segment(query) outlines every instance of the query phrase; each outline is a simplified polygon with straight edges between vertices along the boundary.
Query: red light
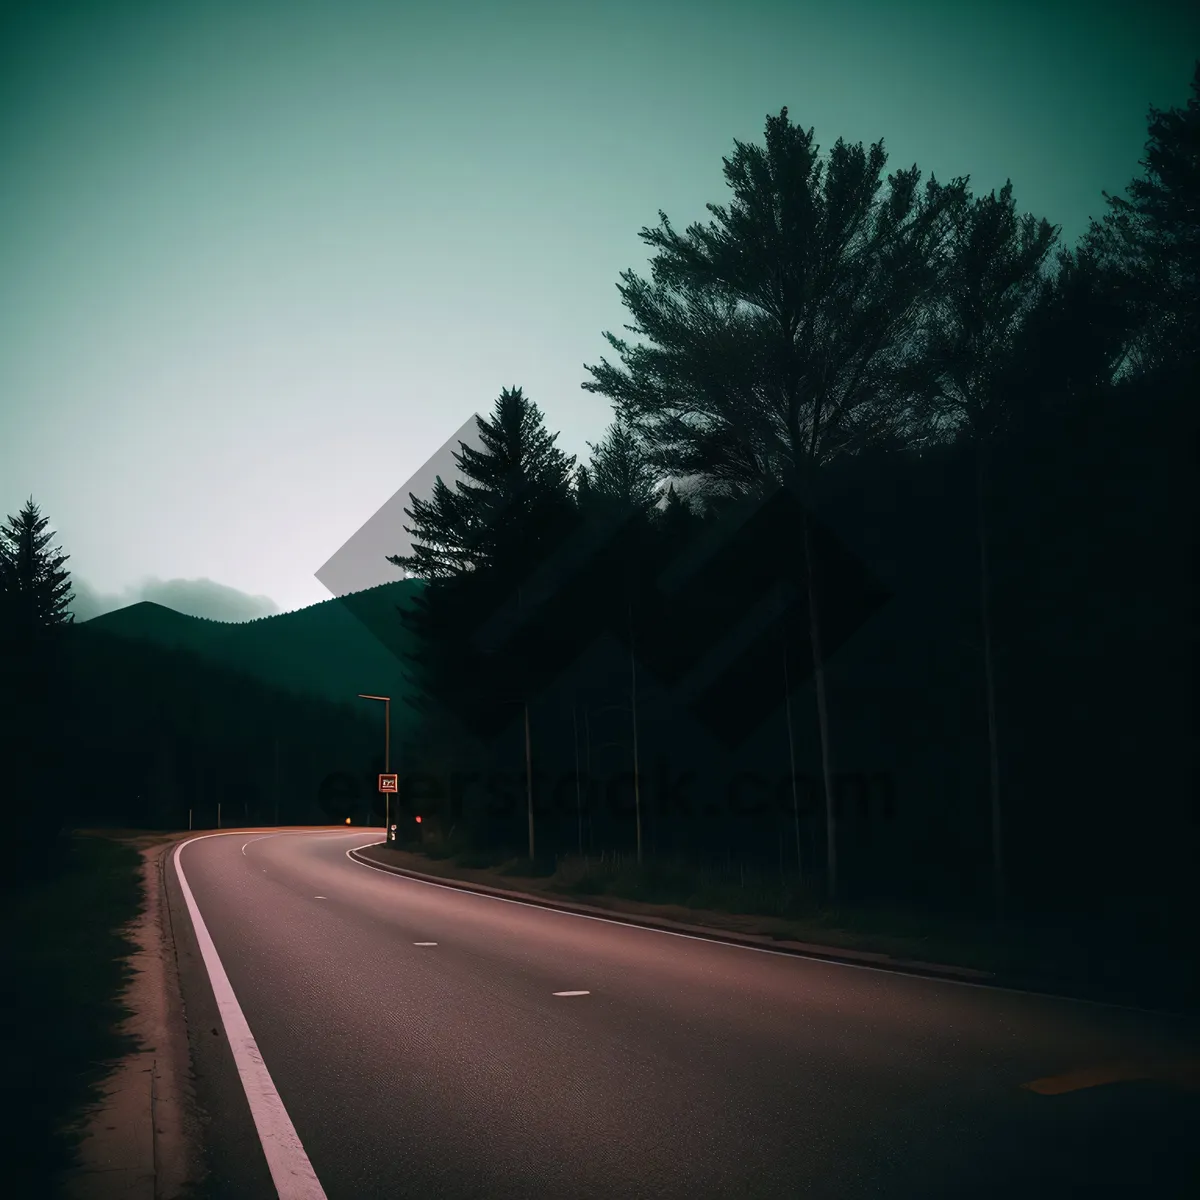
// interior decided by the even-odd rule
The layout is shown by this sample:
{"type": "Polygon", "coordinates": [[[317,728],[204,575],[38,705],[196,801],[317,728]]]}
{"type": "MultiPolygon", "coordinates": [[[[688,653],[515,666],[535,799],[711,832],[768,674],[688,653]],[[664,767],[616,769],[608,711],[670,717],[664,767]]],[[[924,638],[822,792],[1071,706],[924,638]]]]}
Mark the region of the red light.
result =
{"type": "Polygon", "coordinates": [[[419,815],[415,817],[416,824],[417,823],[421,823],[422,819],[419,815]]]}

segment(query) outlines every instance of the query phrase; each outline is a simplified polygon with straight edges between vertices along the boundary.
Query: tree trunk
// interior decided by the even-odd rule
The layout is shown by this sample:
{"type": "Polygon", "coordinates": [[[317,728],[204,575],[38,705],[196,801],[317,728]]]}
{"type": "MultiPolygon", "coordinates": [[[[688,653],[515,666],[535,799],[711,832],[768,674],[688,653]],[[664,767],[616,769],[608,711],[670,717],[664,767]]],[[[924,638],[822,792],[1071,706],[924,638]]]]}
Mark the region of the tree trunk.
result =
{"type": "Polygon", "coordinates": [[[535,849],[533,795],[530,727],[529,708],[527,700],[524,707],[525,759],[527,783],[528,852],[530,861],[534,861],[535,849]]]}
{"type": "Polygon", "coordinates": [[[575,765],[575,775],[577,799],[578,852],[581,858],[584,852],[583,831],[583,812],[581,770],[579,747],[578,714],[578,705],[574,703],[572,712],[573,720],[573,734],[575,765]]]}
{"type": "Polygon", "coordinates": [[[803,864],[801,846],[801,833],[796,776],[794,741],[791,708],[790,683],[787,662],[787,649],[785,641],[784,656],[785,707],[793,805],[794,827],[798,877],[803,883],[803,864]]]}
{"type": "Polygon", "coordinates": [[[989,783],[991,815],[993,885],[993,897],[996,917],[1000,920],[1004,916],[1005,898],[997,726],[990,601],[990,578],[985,501],[985,446],[980,442],[977,451],[977,522],[980,559],[980,609],[982,629],[989,746],[989,783]]]}
{"type": "Polygon", "coordinates": [[[585,772],[588,779],[588,850],[589,854],[594,852],[594,833],[591,804],[590,803],[592,792],[591,756],[590,714],[588,708],[585,704],[584,714],[586,759],[585,757],[585,772]]]}
{"type": "MultiPolygon", "coordinates": [[[[535,840],[533,794],[531,743],[529,705],[527,697],[523,703],[524,721],[525,763],[527,786],[528,857],[531,862],[535,859],[535,840]]],[[[518,585],[518,612],[522,610],[522,590],[518,585]]]]}
{"type": "Polygon", "coordinates": [[[637,862],[640,867],[643,861],[642,846],[642,830],[640,800],[639,760],[638,751],[638,729],[636,699],[636,664],[634,654],[632,611],[630,604],[630,649],[632,734],[634,778],[637,862]]]}
{"type": "Polygon", "coordinates": [[[817,703],[826,821],[827,865],[827,892],[830,902],[836,900],[838,892],[837,866],[836,823],[823,657],[821,650],[819,610],[817,600],[816,570],[813,558],[808,510],[805,506],[803,520],[804,542],[810,622],[810,636],[817,703]]]}

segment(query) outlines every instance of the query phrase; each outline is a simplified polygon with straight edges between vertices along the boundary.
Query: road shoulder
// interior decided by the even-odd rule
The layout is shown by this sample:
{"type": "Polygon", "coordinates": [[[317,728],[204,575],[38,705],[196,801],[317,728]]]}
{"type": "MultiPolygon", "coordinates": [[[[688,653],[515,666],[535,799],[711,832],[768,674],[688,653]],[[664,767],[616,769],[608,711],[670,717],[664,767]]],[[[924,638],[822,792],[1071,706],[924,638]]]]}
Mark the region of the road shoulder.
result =
{"type": "MultiPolygon", "coordinates": [[[[996,977],[992,972],[955,965],[932,963],[876,952],[804,942],[785,937],[764,935],[736,927],[744,922],[734,915],[696,913],[702,921],[678,919],[687,914],[676,906],[656,905],[605,897],[603,903],[583,904],[550,892],[496,887],[475,877],[486,875],[481,871],[427,870],[429,864],[414,854],[390,850],[382,843],[354,851],[357,857],[398,874],[464,890],[566,912],[612,920],[628,924],[763,949],[768,949],[834,962],[877,967],[933,977],[973,982],[993,982],[996,977]],[[713,923],[700,923],[708,917],[713,923]]],[[[745,922],[761,925],[762,921],[745,922]]]]}
{"type": "Polygon", "coordinates": [[[201,1123],[195,1104],[185,1015],[179,983],[171,915],[165,900],[164,875],[173,847],[189,834],[126,838],[141,852],[145,908],[128,933],[140,949],[128,960],[135,973],[122,1000],[132,1014],[121,1028],[138,1039],[142,1049],[117,1062],[103,1086],[104,1096],[80,1124],[79,1166],[64,1179],[64,1195],[70,1200],[177,1200],[193,1195],[204,1176],[201,1123]]]}

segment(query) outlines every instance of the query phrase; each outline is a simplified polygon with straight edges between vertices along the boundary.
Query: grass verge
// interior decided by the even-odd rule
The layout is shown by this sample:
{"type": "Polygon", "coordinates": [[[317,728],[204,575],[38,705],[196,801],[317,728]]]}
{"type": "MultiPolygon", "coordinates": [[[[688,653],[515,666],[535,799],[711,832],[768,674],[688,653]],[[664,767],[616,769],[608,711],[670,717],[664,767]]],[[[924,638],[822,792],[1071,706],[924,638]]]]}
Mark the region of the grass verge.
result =
{"type": "Polygon", "coordinates": [[[0,898],[0,936],[6,949],[9,986],[4,990],[0,1042],[14,1101],[0,1126],[7,1195],[60,1197],[63,1173],[75,1164],[75,1149],[83,1134],[68,1130],[99,1097],[111,1063],[137,1048],[136,1041],[116,1028],[130,1014],[119,1000],[133,972],[124,960],[138,948],[122,931],[142,910],[141,856],[135,848],[105,837],[65,836],[61,852],[41,877],[0,898]]]}

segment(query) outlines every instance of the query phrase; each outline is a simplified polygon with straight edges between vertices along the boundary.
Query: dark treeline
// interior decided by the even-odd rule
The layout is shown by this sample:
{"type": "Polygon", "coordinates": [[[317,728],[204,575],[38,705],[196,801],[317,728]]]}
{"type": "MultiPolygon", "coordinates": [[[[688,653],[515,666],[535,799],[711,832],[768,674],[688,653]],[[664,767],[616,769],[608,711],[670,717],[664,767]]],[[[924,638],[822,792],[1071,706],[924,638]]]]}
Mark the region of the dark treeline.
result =
{"type": "Polygon", "coordinates": [[[766,147],[738,145],[725,170],[734,200],[706,226],[642,230],[655,255],[649,282],[627,272],[620,287],[637,343],[606,335],[620,362],[592,367],[585,388],[612,400],[615,422],[584,465],[565,455],[522,389],[505,390],[482,425],[483,449],[458,456],[465,482],[412,501],[413,554],[391,560],[428,584],[402,616],[422,648],[409,660],[423,728],[406,759],[400,836],[448,837],[474,849],[546,859],[565,853],[752,864],[838,899],[895,900],[959,911],[1063,915],[1161,933],[1194,911],[1195,814],[1191,790],[1192,528],[1196,442],[1200,68],[1186,109],[1151,113],[1145,172],[1072,249],[1059,246],[1056,228],[1017,211],[1011,188],[977,199],[965,180],[921,185],[917,168],[883,178],[883,148],[836,145],[826,160],[784,113],[767,121],[766,147]]]}
{"type": "Polygon", "coordinates": [[[0,772],[9,842],[18,848],[4,877],[7,886],[43,872],[70,828],[209,829],[247,824],[304,824],[383,819],[374,775],[383,768],[379,723],[351,707],[283,690],[190,651],[161,646],[73,622],[67,557],[54,545],[48,522],[32,499],[0,529],[0,714],[0,772]]]}
{"type": "Polygon", "coordinates": [[[367,771],[382,769],[379,723],[350,707],[280,690],[186,651],[154,646],[82,626],[72,631],[67,654],[69,701],[63,712],[67,743],[78,757],[83,778],[71,812],[77,824],[97,817],[133,828],[174,829],[195,828],[216,828],[220,803],[222,825],[363,821],[376,781],[367,771]]]}

